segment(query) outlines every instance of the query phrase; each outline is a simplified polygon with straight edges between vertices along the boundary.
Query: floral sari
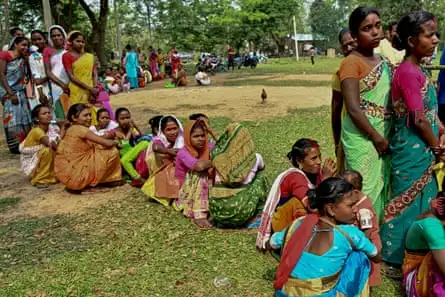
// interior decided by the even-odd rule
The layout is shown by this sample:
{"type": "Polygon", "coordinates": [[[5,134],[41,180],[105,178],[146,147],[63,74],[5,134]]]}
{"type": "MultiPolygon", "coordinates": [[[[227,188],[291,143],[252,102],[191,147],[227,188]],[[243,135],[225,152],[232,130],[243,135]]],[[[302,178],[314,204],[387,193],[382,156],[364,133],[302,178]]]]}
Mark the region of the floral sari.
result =
{"type": "MultiPolygon", "coordinates": [[[[403,260],[405,235],[413,221],[423,212],[429,209],[429,202],[437,196],[438,189],[436,181],[433,177],[433,166],[436,159],[429,147],[421,138],[417,132],[409,123],[407,108],[402,98],[395,98],[394,109],[395,115],[394,120],[395,130],[390,143],[390,147],[392,155],[391,165],[392,189],[392,196],[385,208],[384,223],[381,228],[381,237],[383,245],[383,251],[382,255],[384,260],[391,263],[401,264],[403,260]]],[[[425,117],[429,120],[434,134],[438,137],[438,125],[436,89],[427,77],[422,90],[423,104],[425,112],[425,117]]],[[[403,69],[399,67],[397,71],[403,69]]]]}
{"type": "Polygon", "coordinates": [[[25,85],[26,87],[25,78],[26,68],[24,59],[20,57],[9,60],[6,63],[6,80],[9,86],[18,98],[18,104],[14,105],[10,99],[5,89],[0,84],[0,97],[2,101],[3,109],[3,123],[8,146],[11,153],[19,154],[19,145],[26,137],[32,126],[31,115],[28,101],[26,96],[25,85]]]}
{"type": "MultiPolygon", "coordinates": [[[[388,198],[389,182],[389,158],[380,156],[377,152],[371,140],[360,130],[355,125],[349,113],[345,113],[342,121],[341,134],[341,142],[345,157],[345,169],[351,169],[359,171],[363,176],[363,192],[367,194],[371,199],[377,214],[380,220],[382,215],[384,206],[388,198]]],[[[382,61],[375,66],[364,78],[360,80],[360,105],[361,109],[370,123],[376,131],[386,139],[388,139],[391,131],[391,114],[389,109],[390,101],[390,91],[392,72],[389,62],[382,58],[382,61]]]]}

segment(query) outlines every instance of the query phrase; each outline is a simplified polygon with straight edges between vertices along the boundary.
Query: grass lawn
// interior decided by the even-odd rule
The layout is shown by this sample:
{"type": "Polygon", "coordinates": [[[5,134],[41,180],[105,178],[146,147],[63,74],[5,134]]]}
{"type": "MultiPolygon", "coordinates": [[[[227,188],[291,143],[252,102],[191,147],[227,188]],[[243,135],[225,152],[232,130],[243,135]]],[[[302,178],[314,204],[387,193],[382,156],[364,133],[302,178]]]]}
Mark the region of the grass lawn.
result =
{"type": "MultiPolygon", "coordinates": [[[[151,296],[242,297],[273,296],[272,284],[277,263],[270,255],[258,253],[255,249],[256,232],[247,230],[221,230],[199,231],[194,224],[174,211],[149,201],[138,189],[129,189],[122,199],[109,202],[101,207],[82,214],[51,216],[10,221],[0,226],[0,296],[83,296],[135,296],[151,296]],[[216,277],[226,277],[232,282],[230,286],[216,288],[213,283],[216,277]]],[[[333,156],[333,146],[330,133],[329,106],[313,109],[293,109],[288,116],[265,121],[245,122],[255,141],[257,150],[265,157],[267,175],[271,181],[282,171],[290,167],[285,156],[294,142],[301,137],[309,137],[319,141],[324,157],[333,156]]],[[[301,67],[289,59],[281,59],[259,67],[257,73],[275,73],[282,72],[296,74],[310,71],[310,61],[302,62],[301,67]]],[[[374,296],[404,296],[400,292],[400,285],[384,278],[384,284],[373,292],[374,296]]],[[[317,73],[328,73],[337,67],[340,60],[317,59],[317,73]]],[[[21,198],[0,198],[0,215],[14,208],[21,198]]],[[[212,126],[220,133],[231,120],[227,118],[211,118],[212,126]]],[[[94,199],[94,195],[90,197],[85,195],[85,199],[94,199]]]]}

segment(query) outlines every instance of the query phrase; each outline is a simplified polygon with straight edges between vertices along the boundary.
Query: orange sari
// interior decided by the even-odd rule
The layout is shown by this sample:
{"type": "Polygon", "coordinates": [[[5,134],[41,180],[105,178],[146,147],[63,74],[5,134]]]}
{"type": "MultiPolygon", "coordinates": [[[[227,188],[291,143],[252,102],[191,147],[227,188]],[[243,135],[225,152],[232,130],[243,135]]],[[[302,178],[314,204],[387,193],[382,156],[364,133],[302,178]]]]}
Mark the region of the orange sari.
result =
{"type": "Polygon", "coordinates": [[[74,125],[67,130],[65,136],[58,145],[55,161],[55,173],[58,180],[65,185],[67,189],[74,190],[81,190],[87,187],[93,187],[99,184],[114,182],[122,180],[122,172],[118,148],[105,148],[98,144],[91,142],[85,138],[87,134],[90,130],[86,127],[78,125],[74,125]]]}

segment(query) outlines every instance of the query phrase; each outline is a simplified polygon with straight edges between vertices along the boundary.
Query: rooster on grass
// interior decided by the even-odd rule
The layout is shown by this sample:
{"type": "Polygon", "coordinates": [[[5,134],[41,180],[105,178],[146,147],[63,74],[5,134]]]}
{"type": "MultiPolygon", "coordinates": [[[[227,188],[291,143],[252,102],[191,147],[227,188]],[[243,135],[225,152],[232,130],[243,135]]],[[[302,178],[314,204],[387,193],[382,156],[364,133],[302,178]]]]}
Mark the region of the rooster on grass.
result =
{"type": "Polygon", "coordinates": [[[267,94],[264,88],[263,87],[261,94],[262,104],[266,103],[267,95],[267,94]]]}

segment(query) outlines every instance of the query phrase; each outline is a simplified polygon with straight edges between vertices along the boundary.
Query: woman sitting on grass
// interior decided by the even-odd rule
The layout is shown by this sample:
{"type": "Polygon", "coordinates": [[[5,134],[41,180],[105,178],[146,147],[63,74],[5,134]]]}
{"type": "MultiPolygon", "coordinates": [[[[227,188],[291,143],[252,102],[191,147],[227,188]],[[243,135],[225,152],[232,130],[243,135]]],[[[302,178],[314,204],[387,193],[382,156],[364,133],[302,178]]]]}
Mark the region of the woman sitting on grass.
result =
{"type": "Polygon", "coordinates": [[[90,108],[86,105],[80,103],[70,106],[67,117],[71,124],[68,128],[64,136],[58,146],[55,161],[55,173],[58,180],[65,185],[66,189],[75,193],[79,193],[88,187],[94,187],[100,184],[111,186],[118,184],[120,185],[122,180],[122,171],[119,157],[119,153],[116,147],[118,143],[112,140],[106,139],[95,134],[88,129],[91,125],[92,117],[90,108]]]}
{"type": "Polygon", "coordinates": [[[108,110],[103,108],[97,111],[97,115],[98,125],[90,127],[90,130],[97,135],[110,139],[114,138],[115,135],[114,130],[115,129],[119,126],[116,122],[110,119],[110,114],[108,110]]]}
{"type": "Polygon", "coordinates": [[[436,297],[445,296],[445,232],[444,228],[445,216],[445,197],[441,195],[436,199],[431,201],[431,210],[424,213],[412,224],[407,233],[406,238],[404,262],[402,268],[407,297],[436,297]]]}
{"type": "Polygon", "coordinates": [[[287,156],[292,163],[293,167],[280,174],[274,182],[268,196],[261,219],[261,223],[257,239],[257,247],[261,249],[265,249],[265,243],[269,238],[272,232],[278,232],[284,229],[295,219],[311,211],[307,195],[306,194],[309,189],[313,189],[323,180],[336,174],[336,166],[334,161],[330,159],[326,160],[322,168],[322,159],[318,143],[312,139],[302,138],[295,143],[287,156]]]}
{"type": "Polygon", "coordinates": [[[311,208],[317,209],[319,214],[311,214],[296,220],[286,229],[274,234],[268,244],[269,249],[281,250],[281,257],[274,285],[277,297],[310,296],[339,296],[352,297],[369,294],[368,281],[370,270],[370,262],[368,257],[375,262],[381,261],[378,250],[358,228],[352,225],[356,219],[358,195],[353,189],[352,185],[340,178],[329,178],[324,181],[314,190],[308,191],[311,208]]]}
{"type": "Polygon", "coordinates": [[[54,170],[54,158],[57,147],[57,143],[54,139],[50,139],[48,135],[52,118],[52,112],[49,106],[39,104],[33,109],[31,114],[34,124],[34,126],[29,133],[24,141],[20,144],[21,160],[21,166],[27,176],[31,176],[31,184],[39,188],[48,188],[48,185],[57,183],[54,170]]]}
{"type": "Polygon", "coordinates": [[[185,146],[177,153],[176,160],[176,175],[181,189],[179,193],[179,198],[175,201],[175,206],[178,210],[182,210],[184,215],[188,218],[193,219],[196,225],[202,229],[208,229],[212,228],[212,224],[208,220],[208,207],[209,191],[212,185],[212,177],[211,173],[212,163],[210,159],[210,154],[211,148],[208,141],[208,128],[206,123],[200,120],[194,121],[189,119],[184,128],[184,138],[185,146]]]}
{"type": "Polygon", "coordinates": [[[177,70],[173,74],[173,78],[172,82],[176,87],[187,86],[188,83],[186,73],[182,64],[180,64],[177,70]]]}
{"type": "Polygon", "coordinates": [[[165,206],[169,206],[172,200],[178,198],[179,192],[179,183],[175,175],[175,161],[177,153],[184,145],[184,134],[182,126],[180,122],[176,117],[171,115],[163,117],[160,121],[158,136],[154,137],[152,142],[147,150],[146,159],[150,176],[141,189],[148,197],[157,201],[165,206]]]}

